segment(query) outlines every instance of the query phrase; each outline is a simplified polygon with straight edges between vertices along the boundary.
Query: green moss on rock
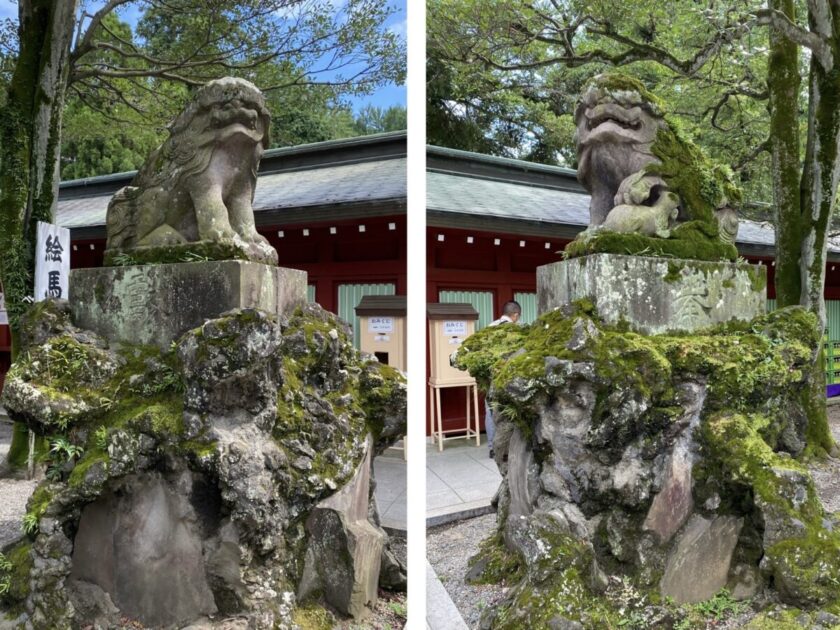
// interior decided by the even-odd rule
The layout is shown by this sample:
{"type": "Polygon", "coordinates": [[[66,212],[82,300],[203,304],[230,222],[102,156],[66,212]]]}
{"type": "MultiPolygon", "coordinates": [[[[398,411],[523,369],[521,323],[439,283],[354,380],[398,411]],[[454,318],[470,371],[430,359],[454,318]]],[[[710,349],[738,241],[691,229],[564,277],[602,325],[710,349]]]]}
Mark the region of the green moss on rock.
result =
{"type": "Polygon", "coordinates": [[[334,627],[335,619],[328,611],[321,607],[310,605],[311,606],[298,607],[295,611],[293,617],[294,623],[302,630],[330,630],[334,627]]]}
{"type": "Polygon", "coordinates": [[[30,592],[30,572],[34,563],[30,554],[31,544],[27,541],[16,544],[5,555],[10,567],[7,571],[0,571],[5,574],[0,581],[8,580],[8,591],[0,596],[0,601],[10,608],[13,613],[19,611],[30,592]]]}
{"type": "Polygon", "coordinates": [[[619,233],[603,229],[590,232],[584,232],[566,246],[564,252],[565,258],[572,258],[599,253],[607,253],[708,261],[735,261],[739,255],[734,245],[706,236],[702,231],[694,229],[691,224],[687,223],[672,229],[670,237],[666,239],[646,236],[639,234],[619,233]]]}
{"type": "Polygon", "coordinates": [[[244,248],[231,241],[204,241],[176,245],[135,248],[125,252],[117,250],[108,250],[105,255],[104,266],[123,266],[198,262],[226,260],[248,260],[249,256],[244,248]]]}
{"type": "MultiPolygon", "coordinates": [[[[20,470],[25,469],[28,463],[29,455],[29,430],[26,424],[19,422],[15,422],[13,426],[13,432],[9,452],[7,456],[7,461],[12,469],[20,470]]],[[[44,458],[49,450],[49,443],[45,436],[36,434],[33,455],[33,461],[38,462],[44,458]]]]}
{"type": "Polygon", "coordinates": [[[521,558],[507,549],[500,531],[498,530],[480,544],[478,553],[470,559],[468,564],[470,577],[468,581],[473,584],[499,584],[512,585],[522,579],[525,568],[521,558]]]}
{"type": "MultiPolygon", "coordinates": [[[[696,505],[716,495],[721,513],[734,514],[773,528],[779,542],[770,542],[764,550],[767,569],[783,599],[825,607],[836,606],[840,595],[840,534],[829,531],[821,505],[805,465],[793,455],[808,457],[815,445],[822,449],[831,444],[812,389],[815,349],[821,341],[815,314],[799,307],[783,308],[749,322],[731,323],[688,334],[639,335],[602,323],[578,305],[544,314],[529,326],[506,326],[483,329],[466,340],[456,356],[456,366],[469,371],[490,394],[502,415],[515,421],[526,436],[533,434],[534,422],[570,380],[582,378],[593,387],[596,400],[585,442],[609,458],[635,439],[659,435],[685,413],[675,394],[678,385],[689,380],[707,385],[698,432],[694,433],[703,457],[694,470],[696,505]],[[804,439],[804,449],[789,440],[791,432],[804,439]],[[807,431],[800,422],[807,415],[807,431]]],[[[494,621],[493,628],[546,627],[554,615],[582,622],[585,628],[619,627],[612,602],[593,592],[587,583],[591,575],[585,569],[586,550],[559,539],[550,544],[562,557],[577,558],[568,565],[550,557],[528,563],[528,576],[512,592],[512,596],[494,621]]],[[[502,576],[489,570],[491,580],[502,576]]]]}

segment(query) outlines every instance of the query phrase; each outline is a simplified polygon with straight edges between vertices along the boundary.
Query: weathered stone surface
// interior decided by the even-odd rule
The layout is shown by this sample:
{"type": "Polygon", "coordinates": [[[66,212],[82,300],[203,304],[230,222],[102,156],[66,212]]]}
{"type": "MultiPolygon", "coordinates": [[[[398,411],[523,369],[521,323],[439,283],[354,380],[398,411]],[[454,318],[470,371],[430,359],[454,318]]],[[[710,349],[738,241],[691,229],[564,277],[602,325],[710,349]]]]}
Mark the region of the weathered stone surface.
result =
{"type": "Polygon", "coordinates": [[[627,322],[632,330],[646,334],[655,334],[670,331],[690,331],[735,320],[747,321],[764,313],[766,309],[766,271],[764,267],[746,264],[705,262],[607,254],[594,254],[542,266],[537,269],[538,311],[542,313],[585,299],[592,302],[603,321],[609,324],[627,322]]]}
{"type": "Polygon", "coordinates": [[[741,326],[720,326],[690,335],[639,335],[620,325],[605,325],[587,299],[543,314],[531,325],[505,331],[487,327],[464,342],[455,361],[488,389],[488,397],[500,410],[494,447],[503,477],[498,494],[498,531],[483,545],[471,578],[497,581],[501,565],[507,574],[522,574],[503,602],[483,615],[482,627],[500,630],[548,626],[553,618],[576,622],[588,630],[621,625],[636,589],[634,617],[647,627],[669,628],[685,614],[667,599],[655,607],[644,601],[654,590],[684,603],[708,599],[727,585],[741,597],[778,597],[795,606],[829,606],[838,600],[836,581],[840,576],[840,541],[820,505],[806,468],[789,454],[792,445],[808,443],[808,423],[801,420],[808,407],[800,393],[810,385],[812,360],[820,337],[815,316],[798,307],[778,310],[741,326]]]}
{"type": "Polygon", "coordinates": [[[113,603],[110,596],[101,588],[95,584],[83,581],[70,579],[67,584],[68,595],[77,615],[89,621],[94,628],[106,628],[114,626],[119,620],[119,610],[113,603]]]}
{"type": "Polygon", "coordinates": [[[603,224],[604,229],[622,233],[635,233],[667,239],[670,235],[670,228],[678,215],[679,197],[674,193],[666,192],[651,206],[623,204],[615,206],[609,213],[603,224]]]}
{"type": "Polygon", "coordinates": [[[259,161],[269,141],[270,115],[261,92],[245,79],[226,77],[210,82],[195,92],[193,99],[169,127],[170,137],[150,155],[130,185],[118,191],[109,204],[106,223],[107,233],[106,264],[116,263],[119,256],[130,256],[141,262],[159,262],[174,247],[181,256],[190,254],[220,258],[241,258],[276,265],[277,253],[255,227],[252,205],[259,161]]]}
{"type": "MultiPolygon", "coordinates": [[[[149,628],[191,624],[208,628],[294,628],[297,585],[302,581],[306,549],[317,547],[319,537],[329,535],[344,547],[321,543],[321,555],[342,569],[331,573],[331,594],[346,593],[345,612],[362,615],[375,600],[381,568],[385,566],[391,586],[399,586],[403,572],[386,548],[387,535],[377,524],[371,501],[370,459],[375,449],[404,434],[405,382],[397,372],[358,355],[347,325],[316,305],[303,305],[287,319],[254,309],[235,310],[189,331],[171,349],[107,343],[96,334],[80,331],[49,309],[48,323],[31,327],[45,342],[29,345],[27,354],[8,375],[3,398],[10,415],[40,433],[61,431],[67,444],[77,449],[75,455],[49,454],[50,480],[40,485],[28,502],[29,520],[36,526],[21,552],[12,553],[18,586],[0,600],[26,612],[21,623],[34,630],[77,627],[98,623],[107,628],[115,606],[121,616],[142,620],[149,628]],[[49,405],[31,405],[27,392],[88,406],[86,414],[56,416],[49,405]],[[305,527],[318,505],[325,526],[305,527]]],[[[325,605],[326,589],[318,589],[307,606],[325,605]]]]}
{"type": "Polygon", "coordinates": [[[747,600],[753,598],[759,591],[761,587],[761,580],[758,569],[759,568],[743,564],[733,567],[730,571],[730,578],[727,587],[734,599],[739,600],[747,600]]]}
{"type": "Polygon", "coordinates": [[[743,524],[743,519],[732,516],[717,516],[710,520],[698,515],[693,515],[676,541],[676,546],[668,560],[661,584],[661,591],[663,595],[672,597],[677,603],[695,603],[709,599],[726,585],[733,553],[743,524]]]}
{"type": "Polygon", "coordinates": [[[537,494],[537,477],[538,471],[535,465],[533,452],[527,440],[518,428],[513,431],[508,449],[508,468],[507,475],[510,493],[509,518],[516,518],[529,515],[533,510],[537,494]]]}
{"type": "Polygon", "coordinates": [[[154,473],[128,477],[120,485],[83,509],[73,550],[71,579],[95,584],[108,594],[123,613],[149,626],[162,626],[189,621],[199,616],[216,612],[217,608],[205,574],[202,545],[202,529],[218,529],[219,515],[205,515],[213,505],[192,505],[189,499],[204,498],[200,487],[207,487],[207,481],[186,472],[168,479],[154,473]]]}
{"type": "Polygon", "coordinates": [[[342,489],[321,502],[311,511],[306,523],[306,528],[311,537],[302,581],[297,596],[303,601],[315,591],[321,591],[328,602],[342,613],[358,618],[366,616],[370,611],[370,606],[376,601],[382,553],[386,537],[385,532],[368,521],[368,512],[372,443],[369,442],[365,456],[351,481],[342,489]]]}
{"type": "Polygon", "coordinates": [[[644,529],[653,531],[658,535],[660,543],[667,543],[686,521],[694,508],[692,467],[698,459],[694,437],[694,431],[700,423],[700,416],[705,398],[705,387],[695,383],[685,383],[682,403],[687,424],[677,439],[666,463],[664,472],[665,478],[662,488],[654,498],[643,524],[644,529]]]}
{"type": "Polygon", "coordinates": [[[73,321],[78,327],[93,331],[109,340],[141,344],[154,344],[164,348],[187,331],[228,311],[239,308],[255,308],[279,315],[286,315],[306,301],[307,274],[302,271],[243,261],[212,261],[204,262],[71,270],[70,285],[70,299],[73,321]]]}

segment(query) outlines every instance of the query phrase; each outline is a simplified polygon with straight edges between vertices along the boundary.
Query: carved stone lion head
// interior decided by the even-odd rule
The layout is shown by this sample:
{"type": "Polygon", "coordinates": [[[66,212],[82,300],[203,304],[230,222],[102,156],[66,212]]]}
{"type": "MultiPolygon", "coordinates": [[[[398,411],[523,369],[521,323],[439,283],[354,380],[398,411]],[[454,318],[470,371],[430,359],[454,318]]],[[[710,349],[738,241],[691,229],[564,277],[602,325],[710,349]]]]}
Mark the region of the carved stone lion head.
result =
{"type": "Polygon", "coordinates": [[[590,81],[581,96],[577,106],[575,117],[577,127],[575,137],[579,161],[578,166],[579,179],[591,190],[588,184],[595,179],[607,182],[614,189],[629,175],[655,159],[650,150],[658,129],[664,124],[662,108],[655,97],[651,94],[635,79],[618,75],[598,75],[590,81]]]}
{"type": "MultiPolygon", "coordinates": [[[[226,77],[208,83],[199,89],[192,100],[181,113],[169,126],[169,136],[159,150],[163,160],[150,160],[144,167],[177,166],[180,177],[199,172],[206,167],[212,152],[207,150],[213,145],[227,144],[230,139],[236,137],[242,141],[238,144],[243,155],[239,156],[243,161],[252,160],[257,164],[263,152],[269,145],[270,114],[265,105],[265,100],[259,89],[247,80],[230,77],[226,77]]],[[[152,172],[141,172],[141,177],[146,176],[150,185],[161,179],[170,179],[172,174],[165,169],[152,172]]]]}

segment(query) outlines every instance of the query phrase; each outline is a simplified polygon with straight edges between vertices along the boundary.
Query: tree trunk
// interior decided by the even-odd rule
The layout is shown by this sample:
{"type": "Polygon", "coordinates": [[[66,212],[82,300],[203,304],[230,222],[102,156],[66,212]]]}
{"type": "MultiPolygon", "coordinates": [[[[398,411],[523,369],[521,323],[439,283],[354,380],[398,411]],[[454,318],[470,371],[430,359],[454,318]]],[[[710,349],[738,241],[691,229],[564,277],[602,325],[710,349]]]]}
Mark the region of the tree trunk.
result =
{"type": "Polygon", "coordinates": [[[812,56],[810,70],[808,132],[808,141],[802,176],[801,196],[802,212],[802,240],[800,261],[801,291],[799,303],[817,314],[824,330],[826,322],[824,299],[825,269],[827,245],[827,230],[830,218],[834,209],[840,171],[838,144],[840,140],[840,29],[840,9],[832,2],[829,24],[818,23],[813,15],[809,16],[812,31],[822,34],[831,47],[834,62],[827,69],[812,56]]]}
{"type": "Polygon", "coordinates": [[[33,294],[34,253],[37,221],[52,222],[58,192],[61,124],[69,67],[69,58],[78,0],[19,0],[19,55],[8,90],[6,103],[0,114],[0,222],[3,228],[0,232],[0,277],[3,283],[12,334],[12,358],[19,350],[18,323],[25,306],[24,300],[33,294]]]}
{"type": "MultiPolygon", "coordinates": [[[[831,46],[832,63],[827,68],[812,55],[809,76],[809,102],[807,143],[800,188],[801,220],[801,242],[799,260],[801,287],[799,303],[817,314],[821,331],[825,331],[826,315],[824,299],[825,269],[827,246],[827,228],[834,209],[840,171],[840,153],[838,145],[840,141],[840,28],[840,8],[831,2],[831,14],[821,17],[809,11],[809,28],[831,46]]],[[[825,354],[821,344],[817,351],[810,387],[803,391],[803,401],[808,416],[807,439],[809,452],[814,455],[824,451],[837,453],[828,425],[825,401],[825,354]]]]}
{"type": "MultiPolygon", "coordinates": [[[[802,217],[800,201],[800,143],[798,105],[801,82],[799,63],[800,47],[772,26],[769,33],[770,51],[768,62],[768,78],[770,125],[770,145],[772,160],[772,180],[776,234],[776,256],[775,279],[777,305],[781,307],[800,304],[802,286],[799,261],[802,238],[802,217]]],[[[781,11],[795,22],[795,0],[769,0],[769,8],[781,11]]]]}

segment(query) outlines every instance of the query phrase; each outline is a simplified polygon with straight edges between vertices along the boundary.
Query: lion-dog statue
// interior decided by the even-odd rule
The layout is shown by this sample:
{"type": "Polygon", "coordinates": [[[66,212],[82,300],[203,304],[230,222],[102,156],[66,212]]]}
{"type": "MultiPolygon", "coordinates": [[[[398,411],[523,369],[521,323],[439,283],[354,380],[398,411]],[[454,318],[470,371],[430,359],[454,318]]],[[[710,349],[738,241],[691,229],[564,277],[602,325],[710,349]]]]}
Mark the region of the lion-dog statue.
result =
{"type": "Polygon", "coordinates": [[[578,178],[591,195],[590,208],[590,229],[599,226],[615,231],[636,233],[667,238],[671,233],[670,227],[681,222],[696,221],[708,223],[716,237],[727,243],[734,243],[738,227],[736,207],[741,194],[728,168],[712,163],[667,115],[661,102],[636,79],[618,74],[598,75],[587,83],[576,107],[576,143],[578,155],[578,178]],[[671,200],[658,201],[667,190],[678,195],[678,211],[674,214],[671,200]],[[634,205],[647,218],[638,220],[632,218],[634,205]],[[669,225],[661,223],[667,218],[669,225]]]}
{"type": "Polygon", "coordinates": [[[262,93],[251,83],[242,79],[227,77],[207,83],[199,89],[184,110],[169,126],[169,138],[150,155],[131,183],[116,193],[108,206],[106,260],[120,254],[143,259],[155,258],[147,254],[173,249],[185,252],[224,251],[231,257],[277,265],[277,253],[264,237],[256,231],[252,206],[260,158],[269,143],[270,116],[262,93]],[[197,245],[211,246],[200,250],[197,245]]]}

